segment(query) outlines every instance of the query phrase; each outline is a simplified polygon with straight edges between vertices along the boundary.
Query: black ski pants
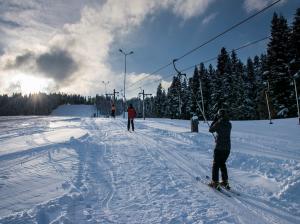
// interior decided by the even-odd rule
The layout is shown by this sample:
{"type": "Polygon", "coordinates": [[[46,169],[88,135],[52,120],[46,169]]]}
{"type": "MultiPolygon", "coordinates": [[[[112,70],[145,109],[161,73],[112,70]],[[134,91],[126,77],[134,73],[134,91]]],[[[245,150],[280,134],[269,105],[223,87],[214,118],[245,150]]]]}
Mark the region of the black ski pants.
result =
{"type": "Polygon", "coordinates": [[[214,156],[212,170],[212,180],[216,182],[220,181],[219,180],[219,168],[221,171],[222,177],[222,181],[228,181],[228,175],[227,171],[226,162],[229,156],[230,152],[230,150],[215,150],[214,152],[214,156]]]}
{"type": "Polygon", "coordinates": [[[111,115],[114,119],[115,117],[115,111],[113,109],[111,112],[111,115]]]}
{"type": "Polygon", "coordinates": [[[132,131],[134,131],[134,121],[133,120],[135,119],[132,119],[128,118],[128,124],[127,127],[129,132],[130,128],[130,125],[131,123],[132,131]]]}

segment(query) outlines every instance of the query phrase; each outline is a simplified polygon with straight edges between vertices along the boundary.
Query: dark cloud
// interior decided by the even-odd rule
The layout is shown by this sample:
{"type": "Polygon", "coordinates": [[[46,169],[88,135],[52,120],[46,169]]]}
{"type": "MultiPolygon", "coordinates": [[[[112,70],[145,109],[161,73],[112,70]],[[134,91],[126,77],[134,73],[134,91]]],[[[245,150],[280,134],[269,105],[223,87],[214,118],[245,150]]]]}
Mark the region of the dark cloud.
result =
{"type": "MultiPolygon", "coordinates": [[[[0,57],[5,53],[4,48],[0,42],[0,57]]],[[[0,34],[1,36],[1,32],[0,34]]]]}
{"type": "Polygon", "coordinates": [[[34,58],[34,54],[30,52],[29,52],[27,53],[26,53],[22,55],[17,56],[15,60],[14,67],[20,67],[24,65],[30,61],[30,60],[34,58]]]}
{"type": "Polygon", "coordinates": [[[4,26],[12,28],[16,28],[22,26],[18,23],[10,20],[8,20],[1,18],[0,19],[0,26],[4,26]]]}
{"type": "Polygon", "coordinates": [[[35,71],[34,74],[38,74],[42,75],[46,77],[52,78],[56,81],[62,82],[66,80],[72,76],[74,72],[78,69],[78,65],[72,57],[68,51],[60,49],[55,48],[43,54],[37,55],[31,52],[27,52],[21,55],[16,56],[14,60],[8,61],[5,66],[5,69],[19,69],[31,71],[35,71]]]}
{"type": "Polygon", "coordinates": [[[23,67],[23,68],[28,66],[32,60],[35,60],[35,55],[33,53],[29,52],[28,52],[21,55],[16,56],[16,57],[12,62],[11,60],[7,62],[6,66],[5,64],[5,69],[14,69],[23,67]]]}
{"type": "Polygon", "coordinates": [[[63,81],[67,79],[78,69],[78,65],[77,64],[72,57],[67,51],[59,49],[54,49],[47,53],[42,54],[37,57],[36,61],[37,67],[41,72],[54,79],[57,81],[63,81]]]}
{"type": "Polygon", "coordinates": [[[23,1],[15,2],[4,0],[0,0],[0,13],[1,11],[4,12],[10,11],[13,12],[19,12],[27,10],[31,10],[35,8],[32,6],[37,5],[33,3],[29,4],[28,3],[28,2],[23,1]]]}

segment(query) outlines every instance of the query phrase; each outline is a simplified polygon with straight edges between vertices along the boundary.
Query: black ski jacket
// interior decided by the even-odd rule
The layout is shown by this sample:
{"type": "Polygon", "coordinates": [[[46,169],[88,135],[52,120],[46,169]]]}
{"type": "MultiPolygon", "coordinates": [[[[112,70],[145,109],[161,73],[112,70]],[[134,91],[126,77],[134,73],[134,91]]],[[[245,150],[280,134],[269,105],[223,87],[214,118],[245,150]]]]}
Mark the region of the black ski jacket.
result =
{"type": "Polygon", "coordinates": [[[232,126],[228,119],[226,118],[220,118],[220,119],[212,123],[211,127],[209,128],[209,132],[214,133],[212,132],[216,132],[217,134],[216,139],[216,143],[215,150],[230,151],[231,147],[231,141],[230,137],[232,126]]]}

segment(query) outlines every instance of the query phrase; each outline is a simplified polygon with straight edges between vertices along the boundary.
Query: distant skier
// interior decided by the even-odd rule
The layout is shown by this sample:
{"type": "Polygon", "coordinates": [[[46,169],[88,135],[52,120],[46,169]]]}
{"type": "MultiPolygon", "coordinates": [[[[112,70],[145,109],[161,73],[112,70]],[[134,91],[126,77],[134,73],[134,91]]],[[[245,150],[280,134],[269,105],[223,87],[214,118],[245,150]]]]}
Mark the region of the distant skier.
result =
{"type": "Polygon", "coordinates": [[[128,123],[127,128],[129,132],[130,128],[130,123],[132,127],[132,131],[134,131],[134,119],[136,116],[136,112],[132,104],[130,104],[127,111],[128,111],[128,123]]]}
{"type": "Polygon", "coordinates": [[[115,117],[115,113],[116,109],[114,104],[112,104],[111,113],[111,115],[114,119],[115,117]]]}
{"type": "Polygon", "coordinates": [[[230,189],[226,164],[226,160],[228,159],[230,153],[231,145],[231,141],[230,137],[232,126],[230,122],[227,114],[224,109],[220,109],[217,114],[209,129],[210,133],[217,132],[216,143],[214,153],[212,171],[212,179],[209,185],[219,190],[221,186],[223,186],[228,189],[230,189]],[[219,169],[221,170],[222,178],[222,182],[219,184],[219,169]]]}

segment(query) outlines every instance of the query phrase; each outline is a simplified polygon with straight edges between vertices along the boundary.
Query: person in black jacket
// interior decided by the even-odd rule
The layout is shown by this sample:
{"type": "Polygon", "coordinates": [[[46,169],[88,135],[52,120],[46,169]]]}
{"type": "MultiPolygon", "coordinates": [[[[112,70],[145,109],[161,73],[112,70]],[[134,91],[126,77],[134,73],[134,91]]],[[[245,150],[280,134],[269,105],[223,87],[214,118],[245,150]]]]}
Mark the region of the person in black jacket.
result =
{"type": "Polygon", "coordinates": [[[214,151],[212,171],[212,180],[210,184],[209,183],[210,186],[215,188],[220,189],[220,184],[224,186],[225,188],[230,189],[230,187],[228,181],[228,175],[227,171],[226,162],[229,156],[231,147],[231,141],[230,137],[232,126],[230,122],[226,112],[224,109],[220,109],[216,117],[210,127],[208,131],[212,133],[215,132],[217,133],[216,139],[216,143],[214,151]],[[221,170],[222,177],[222,181],[223,182],[219,183],[219,169],[221,170]]]}

